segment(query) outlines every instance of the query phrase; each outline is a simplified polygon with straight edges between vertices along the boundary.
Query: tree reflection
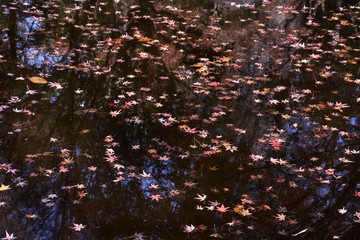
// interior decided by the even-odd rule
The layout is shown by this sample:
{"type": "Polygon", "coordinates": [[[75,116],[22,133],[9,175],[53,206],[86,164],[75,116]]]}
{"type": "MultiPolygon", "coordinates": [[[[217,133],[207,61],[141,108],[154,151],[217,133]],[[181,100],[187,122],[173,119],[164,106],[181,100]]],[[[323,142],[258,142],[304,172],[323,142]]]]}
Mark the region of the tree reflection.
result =
{"type": "Polygon", "coordinates": [[[288,239],[291,235],[309,239],[324,239],[336,237],[351,238],[356,234],[358,186],[356,159],[359,145],[357,108],[358,101],[358,34],[358,13],[355,7],[324,5],[329,13],[304,1],[264,1],[258,6],[216,5],[209,1],[157,1],[62,1],[21,1],[3,3],[2,10],[9,29],[2,31],[2,77],[0,181],[4,186],[0,194],[1,230],[13,233],[19,238],[48,239],[167,239],[178,238],[207,239],[211,237],[288,239]],[[49,84],[38,85],[25,78],[33,76],[43,76],[49,84]]]}

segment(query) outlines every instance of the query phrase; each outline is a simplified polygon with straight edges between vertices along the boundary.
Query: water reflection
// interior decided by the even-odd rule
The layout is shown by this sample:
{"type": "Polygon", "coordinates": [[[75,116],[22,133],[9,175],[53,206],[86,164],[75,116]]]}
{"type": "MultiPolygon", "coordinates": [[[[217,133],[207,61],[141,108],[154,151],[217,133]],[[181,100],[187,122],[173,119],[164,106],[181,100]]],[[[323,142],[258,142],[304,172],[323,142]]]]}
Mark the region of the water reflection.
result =
{"type": "Polygon", "coordinates": [[[41,2],[36,1],[16,2],[6,1],[1,7],[0,23],[8,25],[2,29],[1,56],[1,99],[0,210],[3,216],[0,230],[24,239],[174,239],[221,237],[228,239],[287,239],[292,235],[303,239],[354,238],[359,220],[359,189],[358,176],[359,132],[357,107],[359,100],[359,48],[359,6],[311,5],[303,1],[292,1],[288,5],[280,1],[246,1],[249,5],[203,1],[119,1],[41,2]],[[36,75],[47,80],[47,84],[36,84],[26,78],[36,75]]]}

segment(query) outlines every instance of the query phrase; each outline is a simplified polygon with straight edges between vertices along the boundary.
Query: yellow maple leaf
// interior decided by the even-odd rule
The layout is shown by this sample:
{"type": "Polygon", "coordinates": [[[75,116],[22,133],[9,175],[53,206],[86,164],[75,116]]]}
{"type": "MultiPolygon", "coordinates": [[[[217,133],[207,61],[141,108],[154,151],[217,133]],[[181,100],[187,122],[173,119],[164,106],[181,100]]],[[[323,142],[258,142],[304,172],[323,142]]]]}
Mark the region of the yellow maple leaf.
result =
{"type": "Polygon", "coordinates": [[[240,214],[241,214],[241,213],[244,209],[245,208],[241,205],[237,205],[237,206],[233,208],[234,212],[240,214]]]}
{"type": "Polygon", "coordinates": [[[220,58],[220,61],[223,62],[229,62],[230,61],[230,57],[229,57],[224,56],[220,58]]]}
{"type": "Polygon", "coordinates": [[[0,189],[0,191],[5,191],[10,189],[10,185],[7,185],[1,184],[0,189]]]}
{"type": "Polygon", "coordinates": [[[226,148],[227,147],[231,147],[232,144],[228,142],[225,141],[221,144],[226,148]]]}

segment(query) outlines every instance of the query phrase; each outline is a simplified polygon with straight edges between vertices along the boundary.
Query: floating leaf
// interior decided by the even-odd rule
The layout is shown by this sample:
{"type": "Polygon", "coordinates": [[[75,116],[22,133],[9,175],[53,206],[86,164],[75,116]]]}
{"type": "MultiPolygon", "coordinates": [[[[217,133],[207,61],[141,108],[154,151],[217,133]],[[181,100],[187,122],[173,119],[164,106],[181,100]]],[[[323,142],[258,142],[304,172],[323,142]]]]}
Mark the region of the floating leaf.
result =
{"type": "Polygon", "coordinates": [[[47,80],[41,77],[29,77],[28,79],[32,82],[38,84],[46,84],[47,82],[47,80]]]}
{"type": "Polygon", "coordinates": [[[1,184],[0,189],[0,191],[5,191],[10,189],[10,186],[8,185],[1,184]]]}
{"type": "Polygon", "coordinates": [[[224,213],[228,211],[229,207],[225,207],[223,203],[219,208],[218,206],[216,210],[222,213],[224,213]]]}
{"type": "Polygon", "coordinates": [[[220,61],[224,63],[231,61],[230,60],[230,58],[228,57],[224,56],[220,58],[220,61]]]}

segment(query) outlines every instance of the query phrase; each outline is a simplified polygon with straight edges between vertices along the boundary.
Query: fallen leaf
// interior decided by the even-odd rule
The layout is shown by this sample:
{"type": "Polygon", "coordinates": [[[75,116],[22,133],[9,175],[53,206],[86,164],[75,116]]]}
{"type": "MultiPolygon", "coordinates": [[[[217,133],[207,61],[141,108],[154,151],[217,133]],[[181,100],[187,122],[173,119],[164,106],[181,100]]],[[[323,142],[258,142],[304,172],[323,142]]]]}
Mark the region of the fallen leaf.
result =
{"type": "Polygon", "coordinates": [[[225,207],[223,203],[219,208],[218,206],[216,210],[222,213],[224,213],[228,211],[229,207],[225,207]]]}
{"type": "Polygon", "coordinates": [[[1,184],[0,189],[0,191],[5,191],[10,189],[10,186],[9,188],[10,185],[7,185],[1,184]]]}
{"type": "Polygon", "coordinates": [[[47,80],[41,77],[29,77],[28,79],[32,82],[38,84],[46,84],[47,82],[47,80]]]}
{"type": "Polygon", "coordinates": [[[338,211],[340,214],[344,214],[348,211],[347,210],[344,206],[342,209],[338,209],[338,211]]]}
{"type": "Polygon", "coordinates": [[[6,234],[6,237],[5,238],[1,238],[1,239],[8,240],[12,240],[18,238],[16,237],[12,234],[10,234],[6,231],[5,230],[6,234]]]}
{"type": "Polygon", "coordinates": [[[279,221],[285,221],[286,217],[286,215],[285,215],[281,213],[282,214],[277,214],[277,216],[275,218],[279,221]]]}
{"type": "Polygon", "coordinates": [[[155,200],[155,201],[159,202],[160,199],[164,199],[163,198],[161,195],[157,194],[154,194],[150,196],[151,200],[155,200]]]}
{"type": "Polygon", "coordinates": [[[73,223],[74,226],[72,227],[70,227],[76,231],[81,231],[84,227],[85,229],[86,225],[73,223]]]}

